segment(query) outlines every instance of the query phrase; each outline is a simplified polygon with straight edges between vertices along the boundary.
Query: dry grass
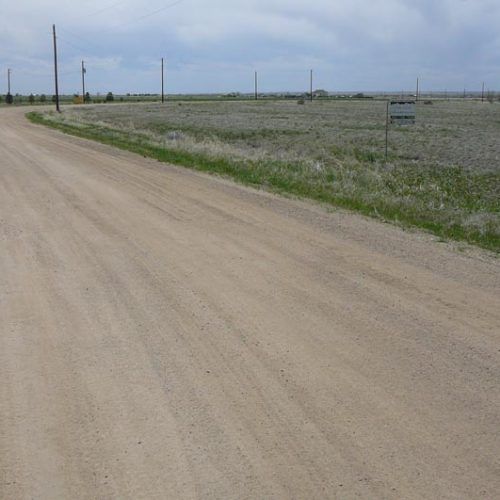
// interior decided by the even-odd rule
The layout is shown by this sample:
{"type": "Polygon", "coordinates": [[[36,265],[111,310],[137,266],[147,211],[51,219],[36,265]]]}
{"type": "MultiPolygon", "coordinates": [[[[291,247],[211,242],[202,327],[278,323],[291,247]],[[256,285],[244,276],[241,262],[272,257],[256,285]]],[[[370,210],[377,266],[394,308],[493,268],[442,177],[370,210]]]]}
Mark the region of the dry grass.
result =
{"type": "Polygon", "coordinates": [[[408,225],[426,228],[441,236],[467,240],[498,251],[500,236],[500,105],[467,101],[436,101],[431,105],[419,103],[417,125],[409,127],[392,127],[390,133],[389,162],[384,162],[385,101],[321,101],[299,107],[295,101],[265,102],[194,102],[74,107],[65,109],[61,116],[49,115],[50,120],[84,134],[111,138],[136,150],[138,146],[166,152],[165,160],[196,167],[196,161],[201,162],[202,168],[228,174],[247,182],[268,186],[273,189],[314,198],[408,225]]]}

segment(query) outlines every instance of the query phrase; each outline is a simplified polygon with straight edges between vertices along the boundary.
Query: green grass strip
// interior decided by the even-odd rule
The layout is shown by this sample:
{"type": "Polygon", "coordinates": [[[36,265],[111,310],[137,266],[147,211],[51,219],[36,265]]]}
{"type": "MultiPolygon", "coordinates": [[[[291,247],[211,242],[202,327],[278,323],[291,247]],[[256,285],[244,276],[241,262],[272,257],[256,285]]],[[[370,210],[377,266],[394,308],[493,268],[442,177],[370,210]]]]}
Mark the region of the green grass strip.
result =
{"type": "Polygon", "coordinates": [[[500,236],[494,232],[483,232],[467,229],[458,224],[448,225],[426,218],[425,214],[402,210],[401,207],[385,203],[384,200],[374,200],[369,203],[359,197],[340,196],[332,192],[331,186],[315,184],[308,179],[299,175],[293,175],[300,167],[287,164],[285,168],[270,168],[272,161],[265,164],[248,161],[233,161],[227,158],[210,156],[151,144],[146,136],[136,133],[131,134],[123,131],[106,127],[89,125],[77,126],[48,119],[38,112],[30,112],[25,115],[32,123],[41,124],[68,134],[92,140],[164,162],[205,172],[214,173],[230,178],[245,185],[264,188],[279,194],[289,194],[318,201],[358,212],[377,219],[396,223],[401,226],[423,229],[441,238],[467,242],[498,253],[500,252],[500,236]]]}

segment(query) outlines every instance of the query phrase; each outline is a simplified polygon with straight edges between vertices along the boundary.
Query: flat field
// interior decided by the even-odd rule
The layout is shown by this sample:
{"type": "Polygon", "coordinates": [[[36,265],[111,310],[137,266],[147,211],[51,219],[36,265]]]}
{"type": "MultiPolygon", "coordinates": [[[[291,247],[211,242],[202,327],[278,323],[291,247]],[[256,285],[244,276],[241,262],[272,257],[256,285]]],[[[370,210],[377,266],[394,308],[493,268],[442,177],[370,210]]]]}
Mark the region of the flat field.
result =
{"type": "Polygon", "coordinates": [[[65,108],[61,115],[50,113],[31,116],[36,121],[43,121],[66,131],[136,151],[169,162],[231,176],[239,181],[352,209],[403,225],[424,228],[444,238],[463,240],[497,251],[500,246],[500,103],[457,100],[418,102],[416,126],[390,126],[388,158],[385,162],[385,135],[386,103],[382,100],[338,101],[317,101],[300,105],[296,101],[218,102],[176,102],[120,105],[116,104],[65,108]]]}

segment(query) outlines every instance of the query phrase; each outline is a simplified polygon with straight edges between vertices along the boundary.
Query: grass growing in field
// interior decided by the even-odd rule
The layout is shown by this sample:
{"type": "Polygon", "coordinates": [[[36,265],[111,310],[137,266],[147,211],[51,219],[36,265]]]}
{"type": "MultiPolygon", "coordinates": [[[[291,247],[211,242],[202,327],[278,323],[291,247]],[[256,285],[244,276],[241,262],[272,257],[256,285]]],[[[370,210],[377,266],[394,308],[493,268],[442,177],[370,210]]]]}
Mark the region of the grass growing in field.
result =
{"type": "Polygon", "coordinates": [[[431,106],[419,105],[417,126],[391,129],[389,162],[385,163],[384,152],[385,102],[365,102],[321,102],[299,106],[293,102],[179,103],[68,108],[61,115],[30,113],[30,119],[70,133],[110,144],[167,162],[229,176],[243,183],[314,199],[408,226],[423,228],[441,237],[467,241],[500,252],[500,183],[499,104],[439,102],[431,106]]]}

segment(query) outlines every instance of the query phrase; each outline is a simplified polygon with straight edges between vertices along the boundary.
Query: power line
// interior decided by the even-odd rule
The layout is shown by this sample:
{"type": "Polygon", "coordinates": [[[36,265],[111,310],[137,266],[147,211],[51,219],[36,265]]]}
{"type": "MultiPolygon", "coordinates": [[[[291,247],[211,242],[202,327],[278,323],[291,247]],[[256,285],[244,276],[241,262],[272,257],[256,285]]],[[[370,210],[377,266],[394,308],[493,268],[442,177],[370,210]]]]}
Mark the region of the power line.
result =
{"type": "Polygon", "coordinates": [[[142,20],[147,18],[164,11],[179,4],[183,2],[185,0],[178,0],[161,8],[138,18],[136,19],[138,20],[142,20]]]}
{"type": "Polygon", "coordinates": [[[86,52],[88,50],[64,38],[60,37],[60,35],[58,35],[58,39],[67,45],[71,46],[71,47],[80,51],[86,52]]]}
{"type": "MultiPolygon", "coordinates": [[[[97,50],[104,50],[104,47],[98,45],[93,42],[91,42],[85,38],[72,32],[65,28],[59,28],[59,30],[61,30],[66,33],[70,36],[79,40],[90,46],[90,48],[93,48],[97,50]]],[[[77,47],[81,50],[88,50],[86,49],[82,49],[81,47],[77,47]]],[[[76,47],[76,44],[72,46],[76,47]]],[[[60,34],[59,37],[60,39],[60,34]]]]}
{"type": "Polygon", "coordinates": [[[72,71],[68,71],[61,73],[59,73],[59,76],[66,76],[80,74],[80,71],[78,70],[70,70],[72,71]]]}
{"type": "Polygon", "coordinates": [[[159,13],[160,13],[177,5],[185,1],[183,0],[178,0],[154,11],[148,13],[142,16],[137,17],[134,21],[128,21],[122,24],[119,24],[114,26],[107,31],[109,31],[126,26],[129,26],[134,24],[139,21],[141,21],[159,13]]]}
{"type": "MultiPolygon", "coordinates": [[[[132,21],[128,21],[124,23],[115,25],[107,29],[100,31],[100,35],[110,33],[119,28],[132,25],[139,21],[141,21],[176,6],[185,1],[186,0],[176,0],[176,1],[168,4],[160,8],[138,17],[132,21]]],[[[93,42],[91,42],[85,38],[72,32],[65,28],[58,28],[70,36],[83,42],[91,48],[99,50],[104,50],[104,47],[101,47],[93,42]]],[[[79,50],[87,51],[88,50],[78,45],[60,37],[59,34],[58,38],[65,43],[79,50]]],[[[97,11],[94,15],[98,13],[112,8],[124,3],[129,0],[122,0],[104,8],[100,11],[97,11]]]]}
{"type": "Polygon", "coordinates": [[[121,0],[112,4],[90,13],[77,19],[92,17],[102,13],[113,8],[125,3],[129,1],[130,0],[121,0]]]}

